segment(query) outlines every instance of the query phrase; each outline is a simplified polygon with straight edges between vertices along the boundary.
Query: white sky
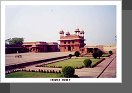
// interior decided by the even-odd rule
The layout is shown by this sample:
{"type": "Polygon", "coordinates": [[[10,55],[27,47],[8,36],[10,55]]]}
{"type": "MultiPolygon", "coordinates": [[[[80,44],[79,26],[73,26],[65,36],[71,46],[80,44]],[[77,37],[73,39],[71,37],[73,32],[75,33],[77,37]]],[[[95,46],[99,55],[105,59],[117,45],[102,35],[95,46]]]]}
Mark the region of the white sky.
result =
{"type": "Polygon", "coordinates": [[[69,31],[72,34],[77,27],[85,31],[85,37],[86,41],[84,42],[88,45],[89,44],[115,44],[116,26],[116,6],[112,5],[101,6],[101,5],[96,6],[90,5],[77,6],[69,5],[64,6],[60,5],[61,6],[55,5],[57,6],[53,5],[52,6],[48,5],[32,5],[25,5],[21,6],[11,5],[7,5],[5,9],[5,19],[6,25],[5,23],[6,29],[6,39],[16,37],[23,37],[25,42],[26,41],[36,41],[53,42],[57,42],[58,39],[59,41],[59,32],[62,28],[65,32],[69,31]]]}

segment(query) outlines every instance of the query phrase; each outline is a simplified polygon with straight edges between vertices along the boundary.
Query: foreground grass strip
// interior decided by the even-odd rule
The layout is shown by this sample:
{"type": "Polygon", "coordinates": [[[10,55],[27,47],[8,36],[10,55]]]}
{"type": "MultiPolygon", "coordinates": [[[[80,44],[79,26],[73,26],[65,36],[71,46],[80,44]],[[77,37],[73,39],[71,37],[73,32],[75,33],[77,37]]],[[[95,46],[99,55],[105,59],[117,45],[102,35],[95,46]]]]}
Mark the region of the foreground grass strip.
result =
{"type": "Polygon", "coordinates": [[[54,73],[48,73],[34,72],[25,72],[19,71],[21,72],[16,72],[8,74],[6,74],[6,78],[61,78],[64,76],[62,74],[54,73]]]}

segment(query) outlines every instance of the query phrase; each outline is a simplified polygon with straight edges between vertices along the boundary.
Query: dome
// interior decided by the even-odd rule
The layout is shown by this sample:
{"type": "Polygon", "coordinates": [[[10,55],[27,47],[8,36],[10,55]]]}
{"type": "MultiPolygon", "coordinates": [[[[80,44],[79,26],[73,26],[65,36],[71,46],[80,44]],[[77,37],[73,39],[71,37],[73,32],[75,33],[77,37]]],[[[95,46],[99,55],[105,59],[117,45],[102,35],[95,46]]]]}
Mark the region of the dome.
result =
{"type": "Polygon", "coordinates": [[[66,35],[70,35],[70,33],[68,32],[66,32],[66,35]]]}
{"type": "Polygon", "coordinates": [[[83,29],[81,32],[80,30],[80,34],[84,34],[84,33],[83,29]]]}
{"type": "Polygon", "coordinates": [[[82,34],[82,32],[79,33],[82,34]]]}
{"type": "Polygon", "coordinates": [[[62,30],[58,33],[60,34],[64,34],[64,31],[62,30]]]}
{"type": "Polygon", "coordinates": [[[75,28],[75,32],[80,32],[78,27],[76,30],[75,28]]]}

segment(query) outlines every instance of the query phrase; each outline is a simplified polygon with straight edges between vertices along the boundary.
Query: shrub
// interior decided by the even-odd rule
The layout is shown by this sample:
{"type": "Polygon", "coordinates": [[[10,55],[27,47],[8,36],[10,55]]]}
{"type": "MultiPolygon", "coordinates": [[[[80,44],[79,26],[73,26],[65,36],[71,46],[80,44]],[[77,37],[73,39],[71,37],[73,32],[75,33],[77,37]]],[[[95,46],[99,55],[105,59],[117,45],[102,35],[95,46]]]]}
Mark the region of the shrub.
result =
{"type": "Polygon", "coordinates": [[[99,58],[100,60],[100,58],[103,54],[104,53],[100,50],[97,51],[97,53],[99,58]]]}
{"type": "Polygon", "coordinates": [[[54,69],[53,72],[54,73],[55,73],[54,69]]]}
{"type": "Polygon", "coordinates": [[[109,53],[111,55],[114,53],[110,50],[109,53]]]}
{"type": "Polygon", "coordinates": [[[95,52],[92,54],[94,58],[97,58],[98,56],[97,52],[95,52]]]}
{"type": "Polygon", "coordinates": [[[79,78],[78,75],[73,75],[73,78],[79,78]]]}
{"type": "Polygon", "coordinates": [[[47,70],[47,73],[49,73],[49,70],[47,70]]]}
{"type": "Polygon", "coordinates": [[[94,59],[95,58],[99,57],[100,60],[100,58],[103,54],[104,53],[100,50],[95,51],[93,54],[94,59]]]}
{"type": "Polygon", "coordinates": [[[73,54],[77,57],[79,57],[80,56],[80,52],[78,51],[77,51],[73,54]]]}
{"type": "Polygon", "coordinates": [[[91,67],[92,61],[89,59],[85,59],[83,62],[86,68],[87,67],[91,67]]]}
{"type": "Polygon", "coordinates": [[[40,71],[43,72],[43,70],[40,71]]]}
{"type": "Polygon", "coordinates": [[[46,73],[45,69],[43,72],[46,73]]]}
{"type": "Polygon", "coordinates": [[[69,58],[72,58],[72,54],[69,54],[69,58]]]}
{"type": "Polygon", "coordinates": [[[70,78],[68,77],[73,77],[74,73],[75,73],[75,69],[73,67],[69,66],[64,66],[66,67],[62,68],[62,72],[64,76],[65,77],[70,78]]]}
{"type": "Polygon", "coordinates": [[[61,73],[60,69],[59,72],[60,73],[61,73]]]}

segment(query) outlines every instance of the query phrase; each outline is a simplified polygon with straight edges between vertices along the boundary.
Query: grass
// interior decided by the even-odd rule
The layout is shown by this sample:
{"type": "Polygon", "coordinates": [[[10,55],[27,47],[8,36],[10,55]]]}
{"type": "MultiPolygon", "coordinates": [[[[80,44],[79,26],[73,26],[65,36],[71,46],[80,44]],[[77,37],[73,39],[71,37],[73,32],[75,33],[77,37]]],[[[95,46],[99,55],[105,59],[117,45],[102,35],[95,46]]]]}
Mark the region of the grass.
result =
{"type": "Polygon", "coordinates": [[[102,57],[109,57],[111,55],[107,53],[105,54],[103,54],[102,57]]]}
{"type": "Polygon", "coordinates": [[[19,71],[21,72],[16,72],[8,74],[6,74],[6,78],[61,78],[64,76],[62,74],[54,73],[48,73],[34,72],[25,72],[19,71]]]}
{"type": "MultiPolygon", "coordinates": [[[[71,66],[75,68],[79,67],[78,68],[85,66],[84,65],[83,61],[86,59],[88,59],[88,57],[83,57],[81,58],[74,58],[62,61],[56,62],[57,63],[53,63],[46,65],[50,67],[51,66],[63,67],[67,66],[71,66]]],[[[100,59],[89,58],[91,61],[92,59],[92,65],[96,64],[99,60],[102,60],[100,59]]]]}

